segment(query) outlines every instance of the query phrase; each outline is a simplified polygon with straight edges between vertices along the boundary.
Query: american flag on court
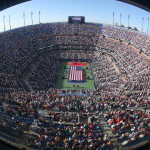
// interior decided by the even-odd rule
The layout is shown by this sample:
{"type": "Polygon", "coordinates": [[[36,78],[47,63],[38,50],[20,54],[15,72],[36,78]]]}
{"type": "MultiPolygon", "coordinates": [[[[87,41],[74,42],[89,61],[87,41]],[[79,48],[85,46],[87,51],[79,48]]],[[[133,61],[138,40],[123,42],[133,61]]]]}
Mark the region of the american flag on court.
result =
{"type": "Polygon", "coordinates": [[[83,67],[81,66],[70,66],[69,74],[68,79],[70,81],[83,81],[83,67]]]}

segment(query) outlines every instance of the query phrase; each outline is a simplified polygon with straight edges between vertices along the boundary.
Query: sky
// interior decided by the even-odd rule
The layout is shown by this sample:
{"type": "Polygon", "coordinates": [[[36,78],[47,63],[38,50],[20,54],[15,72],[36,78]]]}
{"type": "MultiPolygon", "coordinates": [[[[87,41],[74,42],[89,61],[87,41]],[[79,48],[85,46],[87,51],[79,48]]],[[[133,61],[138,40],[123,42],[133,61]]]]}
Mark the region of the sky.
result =
{"type": "Polygon", "coordinates": [[[101,23],[113,25],[113,11],[114,13],[114,24],[116,24],[120,25],[120,23],[126,27],[128,27],[128,15],[130,15],[129,24],[132,28],[137,27],[138,30],[142,32],[142,28],[144,32],[150,34],[150,30],[148,26],[148,18],[150,18],[150,13],[137,7],[121,2],[119,2],[115,0],[30,0],[32,1],[22,3],[6,9],[0,12],[0,32],[4,32],[5,28],[5,31],[10,30],[10,25],[12,29],[24,26],[24,22],[23,13],[25,14],[25,25],[32,25],[31,12],[34,14],[32,16],[33,20],[33,24],[39,24],[39,10],[40,12],[40,21],[41,23],[62,22],[67,22],[68,20],[68,16],[85,16],[85,22],[97,23],[101,23]],[[122,14],[121,20],[120,18],[120,14],[122,14]],[[9,15],[10,17],[10,24],[9,21],[9,15]]]}

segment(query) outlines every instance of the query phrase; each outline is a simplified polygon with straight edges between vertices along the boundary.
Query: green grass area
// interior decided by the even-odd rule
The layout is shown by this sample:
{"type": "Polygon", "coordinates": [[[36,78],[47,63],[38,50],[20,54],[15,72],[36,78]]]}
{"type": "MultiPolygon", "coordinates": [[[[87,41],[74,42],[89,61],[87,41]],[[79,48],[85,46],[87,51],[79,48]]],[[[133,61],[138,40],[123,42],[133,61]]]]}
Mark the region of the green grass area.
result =
{"type": "MultiPolygon", "coordinates": [[[[94,85],[92,77],[90,70],[90,66],[89,63],[85,66],[83,66],[85,74],[85,82],[81,84],[77,83],[79,84],[75,83],[67,83],[69,68],[69,66],[65,64],[66,62],[63,62],[61,68],[60,73],[56,82],[56,86],[54,86],[58,89],[72,89],[76,90],[87,89],[94,89],[94,85]],[[65,78],[66,79],[62,79],[63,75],[65,78]],[[87,79],[88,75],[90,79],[87,79]],[[72,86],[75,85],[75,87],[72,86]],[[79,85],[79,87],[76,86],[79,85]],[[66,70],[65,68],[66,65],[66,70]]],[[[71,63],[72,62],[67,62],[67,63],[71,63]]],[[[85,63],[87,62],[83,62],[81,63],[85,63]]]]}

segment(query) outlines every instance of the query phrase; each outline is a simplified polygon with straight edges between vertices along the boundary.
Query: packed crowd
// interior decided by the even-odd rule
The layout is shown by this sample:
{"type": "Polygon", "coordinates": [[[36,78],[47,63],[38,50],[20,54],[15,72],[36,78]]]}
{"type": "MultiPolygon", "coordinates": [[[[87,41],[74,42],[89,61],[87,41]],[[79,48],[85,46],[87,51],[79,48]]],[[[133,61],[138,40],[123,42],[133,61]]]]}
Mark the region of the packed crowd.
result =
{"type": "Polygon", "coordinates": [[[88,50],[87,51],[83,50],[64,50],[60,51],[60,59],[70,59],[74,60],[79,59],[84,59],[82,60],[87,59],[91,59],[91,61],[94,57],[95,59],[95,55],[94,51],[88,50]]]}
{"type": "Polygon", "coordinates": [[[145,137],[149,136],[150,119],[149,117],[144,111],[140,110],[136,110],[132,109],[131,110],[125,109],[127,110],[114,110],[108,113],[104,114],[104,117],[106,121],[113,133],[115,133],[117,138],[118,138],[118,142],[120,142],[122,146],[129,144],[134,141],[136,141],[137,144],[139,140],[144,138],[145,137]]]}
{"type": "Polygon", "coordinates": [[[101,25],[87,24],[81,26],[63,23],[58,23],[56,24],[44,24],[28,27],[24,27],[19,29],[15,29],[7,32],[2,33],[0,37],[0,43],[1,51],[0,68],[1,72],[4,72],[10,74],[10,73],[15,74],[18,78],[18,76],[23,77],[22,73],[27,69],[32,61],[33,60],[37,57],[37,53],[39,53],[39,48],[44,47],[50,46],[53,44],[59,45],[62,44],[71,44],[70,42],[74,45],[80,41],[80,45],[84,45],[88,43],[92,45],[96,44],[96,41],[93,39],[96,39],[95,34],[101,32],[101,25]],[[76,38],[75,33],[79,33],[80,32],[84,36],[78,36],[80,37],[76,38]],[[65,40],[64,34],[68,35],[65,40]],[[70,29],[71,30],[66,30],[66,28],[70,29]],[[91,35],[89,40],[89,34],[91,35]],[[69,37],[69,41],[66,40],[69,37]],[[71,38],[75,40],[70,40],[71,38]]]}
{"type": "MultiPolygon", "coordinates": [[[[60,96],[57,94],[63,92],[52,88],[48,91],[42,91],[33,93],[29,92],[16,92],[8,94],[5,94],[5,99],[2,103],[0,112],[1,112],[3,119],[1,119],[2,125],[0,129],[7,133],[11,125],[12,128],[17,128],[16,123],[20,126],[20,131],[17,137],[23,136],[24,131],[28,131],[28,129],[32,129],[35,133],[26,141],[26,146],[34,148],[48,148],[52,146],[54,149],[58,147],[64,147],[67,149],[81,149],[85,148],[85,144],[92,149],[101,148],[107,148],[112,146],[109,137],[102,131],[100,121],[91,119],[91,123],[85,123],[90,113],[95,113],[95,117],[102,113],[100,112],[106,110],[108,112],[104,114],[104,118],[108,123],[118,139],[118,142],[122,142],[122,145],[125,145],[134,141],[141,138],[147,137],[149,133],[149,114],[142,110],[137,110],[134,108],[138,108],[150,106],[150,101],[147,99],[135,99],[134,97],[122,96],[118,97],[114,95],[106,94],[101,95],[101,92],[96,91],[91,91],[83,90],[82,93],[87,93],[88,97],[80,96],[60,96]],[[43,117],[39,117],[41,108],[43,110],[47,110],[49,116],[43,117]],[[125,130],[125,133],[123,132],[128,123],[131,126],[125,130]],[[7,121],[15,123],[15,127],[14,124],[9,125],[7,121]],[[79,120],[77,119],[80,118],[80,123],[78,124],[79,120]],[[3,124],[6,125],[4,130],[3,124]],[[129,136],[131,133],[132,130],[132,136],[129,136]],[[87,113],[83,116],[82,114],[87,113]],[[80,115],[78,116],[78,112],[80,115]]],[[[12,135],[14,136],[14,131],[12,135]]]]}
{"type": "Polygon", "coordinates": [[[106,91],[111,92],[115,92],[120,89],[121,89],[121,86],[126,86],[123,84],[125,84],[121,76],[121,74],[118,69],[118,73],[114,66],[115,65],[111,58],[107,55],[102,55],[104,56],[98,56],[100,57],[95,60],[97,61],[92,62],[91,65],[91,69],[93,73],[93,76],[95,80],[96,87],[100,90],[100,89],[106,92],[106,91]]]}
{"type": "Polygon", "coordinates": [[[27,107],[26,108],[26,104],[14,102],[10,101],[10,103],[5,103],[4,105],[3,100],[1,100],[0,107],[0,129],[1,133],[7,134],[13,137],[13,142],[17,142],[15,140],[15,138],[19,138],[24,135],[24,131],[27,131],[32,123],[33,119],[37,118],[38,116],[38,114],[36,110],[31,109],[27,107]]]}
{"type": "Polygon", "coordinates": [[[117,42],[110,39],[100,37],[99,39],[99,43],[97,46],[101,47],[105,47],[108,49],[113,50],[113,52],[111,53],[115,59],[119,61],[120,65],[121,63],[124,69],[134,81],[135,84],[133,94],[134,92],[142,96],[144,96],[148,97],[149,95],[149,89],[148,87],[150,83],[149,82],[149,78],[150,80],[148,73],[149,75],[149,66],[150,62],[146,58],[135,51],[134,50],[131,46],[127,44],[122,42],[117,42]]]}
{"type": "MultiPolygon", "coordinates": [[[[36,57],[37,49],[43,47],[53,44],[63,45],[73,44],[71,45],[77,44],[86,45],[87,43],[91,45],[97,45],[97,47],[101,46],[110,49],[114,49],[119,55],[115,55],[115,57],[125,63],[124,64],[125,69],[131,74],[134,72],[138,73],[146,69],[149,65],[149,61],[144,58],[144,57],[139,55],[135,52],[127,45],[109,40],[105,38],[99,38],[99,41],[97,35],[102,33],[105,34],[111,38],[118,39],[123,39],[127,41],[126,39],[131,40],[133,39],[126,33],[130,32],[125,30],[125,29],[107,26],[88,24],[79,25],[73,24],[57,23],[59,24],[45,24],[29,27],[22,28],[10,31],[2,34],[4,34],[1,38],[3,45],[7,45],[9,47],[3,46],[1,47],[5,48],[6,53],[1,56],[1,64],[0,69],[4,72],[11,73],[15,72],[21,76],[23,71],[28,67],[29,63],[36,57]],[[120,32],[123,37],[117,37],[116,32],[120,32]],[[7,44],[8,40],[3,40],[7,38],[11,40],[7,44]],[[80,36],[76,35],[72,35],[75,33],[79,33],[80,36]],[[15,39],[19,37],[19,41],[15,39]],[[70,30],[65,30],[67,28],[70,30]]],[[[80,58],[84,53],[81,55],[75,54],[69,53],[63,54],[69,58],[80,58]]],[[[134,31],[132,34],[135,35],[134,31]]]]}
{"type": "Polygon", "coordinates": [[[40,128],[35,129],[35,133],[36,131],[39,135],[33,137],[29,139],[28,140],[26,144],[28,146],[34,148],[48,148],[55,149],[58,147],[63,147],[67,150],[71,149],[76,150],[82,150],[88,147],[92,150],[102,148],[109,148],[111,147],[111,143],[109,138],[108,135],[104,134],[100,124],[96,122],[86,123],[82,124],[72,125],[61,124],[57,125],[49,122],[43,121],[43,119],[42,119],[37,123],[40,123],[40,128]]]}
{"type": "Polygon", "coordinates": [[[50,86],[51,87],[54,87],[57,77],[60,71],[60,65],[61,65],[60,61],[54,58],[53,53],[49,52],[51,53],[46,53],[41,56],[38,58],[38,62],[37,62],[32,70],[29,75],[27,79],[34,90],[48,90],[50,86]]]}
{"type": "Polygon", "coordinates": [[[146,58],[135,51],[134,50],[131,46],[125,43],[117,41],[114,41],[110,39],[104,38],[100,37],[102,38],[99,38],[99,42],[98,42],[97,46],[103,47],[111,50],[114,50],[115,53],[118,53],[113,55],[118,58],[116,59],[121,59],[121,62],[125,62],[127,64],[126,69],[128,70],[130,74],[134,71],[137,73],[138,73],[142,71],[148,67],[149,65],[149,60],[146,59],[146,58]],[[118,57],[117,54],[119,55],[118,57]]]}
{"type": "Polygon", "coordinates": [[[0,93],[3,93],[5,91],[6,92],[13,91],[18,89],[18,87],[15,81],[14,82],[14,78],[13,75],[5,73],[0,73],[0,93]]]}
{"type": "MultiPolygon", "coordinates": [[[[24,135],[24,131],[28,131],[31,127],[35,134],[26,141],[26,146],[36,148],[49,148],[64,147],[67,149],[83,149],[87,146],[92,149],[112,147],[109,137],[103,131],[101,127],[100,121],[88,123],[87,119],[89,114],[94,112],[97,116],[101,111],[109,111],[104,114],[104,118],[120,142],[124,145],[145,137],[149,134],[149,115],[142,110],[137,110],[134,108],[146,108],[150,106],[150,99],[149,101],[150,91],[149,87],[150,85],[150,72],[149,61],[143,56],[133,50],[132,46],[136,47],[138,50],[142,48],[145,54],[150,55],[149,47],[148,43],[150,38],[148,36],[122,28],[95,24],[77,24],[56,23],[52,24],[42,24],[34,26],[17,29],[0,34],[0,92],[4,94],[1,97],[0,110],[1,115],[0,120],[0,130],[8,134],[10,132],[13,137],[17,131],[17,137],[24,135]],[[64,59],[91,59],[90,65],[96,88],[95,90],[83,90],[79,92],[86,94],[87,96],[80,95],[76,96],[70,95],[61,96],[62,90],[58,90],[54,88],[57,77],[60,73],[61,61],[64,59]],[[83,50],[64,49],[61,51],[53,48],[41,49],[52,45],[83,45],[97,47],[97,49],[102,48],[101,51],[83,50]],[[44,117],[40,117],[39,109],[48,111],[48,118],[44,117]],[[129,94],[121,95],[122,89],[128,89],[129,94]],[[133,88],[131,92],[131,87],[130,80],[132,80],[133,88]],[[123,39],[126,42],[121,42],[117,39],[123,39]],[[100,36],[103,34],[110,38],[100,36]],[[108,53],[100,55],[103,51],[108,53]],[[81,117],[76,114],[81,113],[81,117]],[[87,116],[82,115],[85,112],[87,116]],[[33,122],[37,124],[32,126],[33,122]],[[81,122],[79,123],[79,117],[81,122]]],[[[65,90],[66,94],[69,91],[65,90]]]]}
{"type": "Polygon", "coordinates": [[[139,49],[142,49],[146,55],[150,56],[149,45],[150,39],[148,35],[141,33],[140,33],[137,31],[135,31],[119,27],[110,26],[108,25],[104,25],[102,30],[103,34],[108,36],[114,39],[122,39],[126,41],[128,43],[130,43],[135,47],[139,49]]]}
{"type": "Polygon", "coordinates": [[[150,87],[149,89],[150,85],[150,75],[149,77],[150,73],[150,67],[148,67],[148,69],[143,71],[142,73],[137,75],[138,76],[135,76],[133,77],[137,79],[135,84],[133,94],[136,93],[138,95],[140,96],[138,97],[142,97],[146,96],[144,97],[148,96],[146,97],[150,96],[150,87]]]}
{"type": "Polygon", "coordinates": [[[8,93],[5,97],[5,101],[11,103],[23,104],[24,105],[31,108],[39,108],[48,110],[52,110],[55,112],[57,107],[59,112],[77,112],[86,113],[90,112],[90,113],[94,112],[95,113],[98,111],[109,110],[119,108],[125,109],[128,108],[148,107],[150,106],[150,102],[148,98],[136,96],[137,95],[125,96],[116,96],[113,94],[109,93],[105,93],[98,90],[89,91],[89,90],[83,92],[88,94],[87,95],[87,96],[80,95],[76,96],[67,95],[63,96],[61,95],[62,91],[55,89],[52,88],[47,91],[33,92],[16,92],[9,94],[8,93]]]}
{"type": "Polygon", "coordinates": [[[59,45],[96,45],[98,40],[98,36],[90,36],[92,35],[87,36],[83,35],[84,36],[78,35],[70,35],[72,36],[66,35],[67,36],[63,35],[58,35],[60,36],[55,36],[53,40],[54,44],[59,45]]]}

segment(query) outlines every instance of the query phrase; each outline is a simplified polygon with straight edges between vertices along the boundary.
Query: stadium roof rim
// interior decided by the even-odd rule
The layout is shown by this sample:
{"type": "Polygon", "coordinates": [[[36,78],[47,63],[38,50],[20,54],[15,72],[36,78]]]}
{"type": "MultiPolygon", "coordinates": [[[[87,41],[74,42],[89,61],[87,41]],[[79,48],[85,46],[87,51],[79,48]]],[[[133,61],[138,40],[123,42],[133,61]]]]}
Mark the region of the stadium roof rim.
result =
{"type": "MultiPolygon", "coordinates": [[[[135,6],[145,10],[149,12],[150,12],[150,1],[146,0],[116,0],[118,1],[127,3],[135,6]]],[[[8,8],[13,6],[24,2],[30,1],[32,0],[0,0],[0,11],[1,11],[8,8]]]]}
{"type": "Polygon", "coordinates": [[[0,0],[0,11],[1,11],[8,8],[13,6],[24,2],[30,1],[32,0],[0,0]]]}
{"type": "Polygon", "coordinates": [[[150,12],[150,1],[146,0],[116,0],[119,1],[130,4],[145,10],[149,12],[150,12]]]}

